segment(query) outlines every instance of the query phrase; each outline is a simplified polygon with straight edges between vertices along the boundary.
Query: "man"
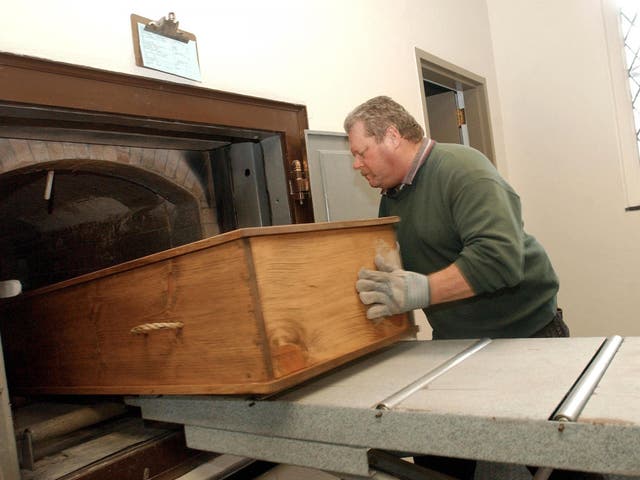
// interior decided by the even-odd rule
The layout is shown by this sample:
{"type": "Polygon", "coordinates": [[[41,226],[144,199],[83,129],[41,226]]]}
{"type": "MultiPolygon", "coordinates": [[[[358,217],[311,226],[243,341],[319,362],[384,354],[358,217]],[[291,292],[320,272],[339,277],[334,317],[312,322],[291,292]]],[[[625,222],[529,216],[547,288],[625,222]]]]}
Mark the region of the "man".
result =
{"type": "Polygon", "coordinates": [[[360,272],[357,289],[371,319],[420,308],[424,309],[433,330],[433,339],[546,336],[547,330],[561,330],[566,337],[568,330],[558,314],[556,300],[558,279],[542,246],[523,230],[519,198],[486,157],[476,150],[458,144],[440,144],[424,137],[424,130],[403,107],[387,97],[376,97],[357,107],[344,122],[354,160],[354,165],[373,187],[382,189],[379,216],[398,215],[400,219],[397,234],[405,271],[387,264],[381,256],[376,257],[378,271],[364,269],[360,272]]]}
{"type": "MultiPolygon", "coordinates": [[[[432,328],[434,339],[544,337],[569,336],[569,331],[557,306],[558,279],[543,247],[523,230],[519,197],[485,156],[472,148],[455,144],[441,144],[424,137],[424,130],[403,107],[386,96],[373,98],[354,109],[346,118],[344,124],[354,159],[353,168],[358,169],[371,186],[382,190],[379,216],[400,216],[397,235],[404,267],[382,255],[374,257],[377,270],[361,269],[356,287],[362,302],[367,306],[367,317],[373,319],[422,308],[432,328]]],[[[462,478],[474,479],[475,462],[431,457],[416,457],[416,463],[462,478]]],[[[585,478],[559,476],[568,472],[556,472],[552,478],[585,478]]]]}

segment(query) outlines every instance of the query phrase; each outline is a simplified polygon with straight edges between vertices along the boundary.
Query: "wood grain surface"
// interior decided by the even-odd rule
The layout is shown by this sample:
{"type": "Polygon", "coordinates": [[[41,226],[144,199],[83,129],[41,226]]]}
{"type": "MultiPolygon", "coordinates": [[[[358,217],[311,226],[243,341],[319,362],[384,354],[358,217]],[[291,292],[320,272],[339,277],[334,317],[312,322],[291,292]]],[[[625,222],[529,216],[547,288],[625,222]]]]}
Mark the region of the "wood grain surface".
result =
{"type": "Polygon", "coordinates": [[[377,325],[367,319],[364,305],[360,302],[355,287],[358,270],[364,266],[375,268],[373,262],[378,242],[382,241],[395,246],[394,230],[384,225],[363,228],[317,231],[311,234],[297,233],[281,236],[251,238],[257,282],[269,347],[274,360],[274,372],[277,378],[299,369],[330,360],[402,332],[408,327],[405,316],[392,317],[377,325]]]}
{"type": "Polygon", "coordinates": [[[280,390],[410,334],[414,330],[406,315],[393,317],[375,325],[367,319],[354,287],[359,267],[372,267],[377,241],[395,244],[394,218],[374,221],[244,229],[160,253],[47,287],[0,304],[2,330],[10,388],[16,393],[77,393],[118,394],[269,393],[280,390]],[[161,323],[182,326],[152,330],[145,334],[131,334],[131,328],[161,323]]]}

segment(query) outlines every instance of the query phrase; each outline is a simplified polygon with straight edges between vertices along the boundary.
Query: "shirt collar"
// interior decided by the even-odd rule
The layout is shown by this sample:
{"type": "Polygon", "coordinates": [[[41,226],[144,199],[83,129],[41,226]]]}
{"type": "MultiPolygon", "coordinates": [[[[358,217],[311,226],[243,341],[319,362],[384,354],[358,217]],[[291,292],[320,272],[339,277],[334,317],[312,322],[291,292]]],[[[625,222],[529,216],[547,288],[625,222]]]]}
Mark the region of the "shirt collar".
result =
{"type": "Polygon", "coordinates": [[[382,190],[381,195],[393,196],[400,192],[406,185],[411,185],[418,170],[423,165],[430,153],[436,142],[432,139],[425,137],[422,141],[420,147],[417,152],[412,161],[409,169],[407,173],[400,184],[394,187],[382,190]]]}

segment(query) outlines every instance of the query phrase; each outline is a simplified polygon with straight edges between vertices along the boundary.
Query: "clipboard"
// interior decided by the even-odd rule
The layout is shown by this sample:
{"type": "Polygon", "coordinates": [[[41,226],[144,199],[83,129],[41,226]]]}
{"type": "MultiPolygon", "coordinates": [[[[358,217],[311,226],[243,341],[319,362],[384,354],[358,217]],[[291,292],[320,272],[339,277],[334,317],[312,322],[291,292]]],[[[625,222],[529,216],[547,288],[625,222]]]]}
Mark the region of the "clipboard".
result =
{"type": "Polygon", "coordinates": [[[201,75],[199,63],[196,36],[192,33],[184,31],[178,29],[178,23],[175,19],[175,14],[171,13],[167,16],[155,21],[135,14],[131,14],[131,23],[134,53],[136,65],[201,82],[201,75]]]}

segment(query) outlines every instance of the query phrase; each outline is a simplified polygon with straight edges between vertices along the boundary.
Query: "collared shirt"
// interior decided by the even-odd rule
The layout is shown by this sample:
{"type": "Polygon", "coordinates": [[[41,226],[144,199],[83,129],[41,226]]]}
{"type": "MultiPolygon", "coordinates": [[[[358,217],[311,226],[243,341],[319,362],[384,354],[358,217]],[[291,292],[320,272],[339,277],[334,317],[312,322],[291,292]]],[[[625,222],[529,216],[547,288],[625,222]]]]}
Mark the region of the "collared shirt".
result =
{"type": "Polygon", "coordinates": [[[401,183],[397,186],[380,191],[382,195],[387,195],[392,197],[401,191],[406,185],[411,185],[419,168],[423,165],[436,142],[432,139],[426,137],[422,140],[421,145],[416,154],[407,173],[401,183]]]}

